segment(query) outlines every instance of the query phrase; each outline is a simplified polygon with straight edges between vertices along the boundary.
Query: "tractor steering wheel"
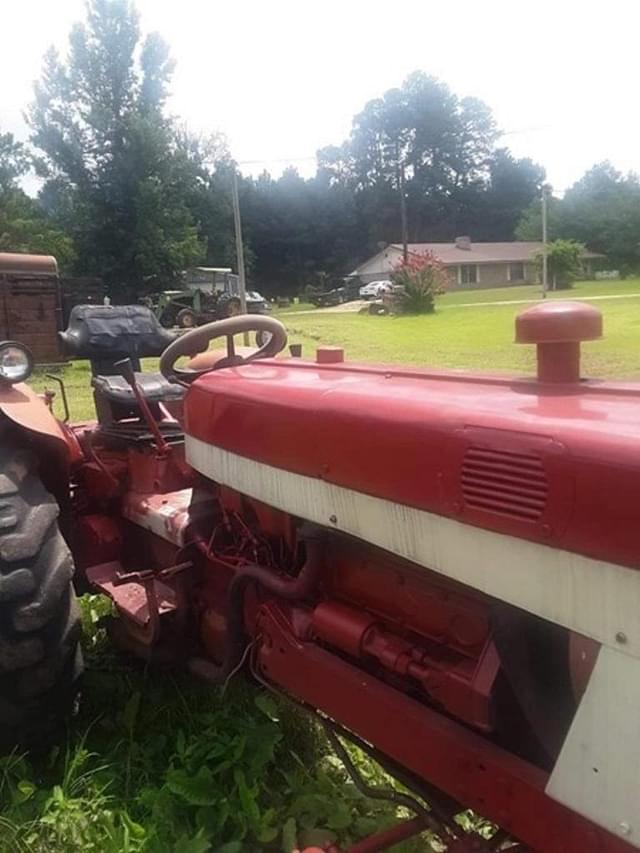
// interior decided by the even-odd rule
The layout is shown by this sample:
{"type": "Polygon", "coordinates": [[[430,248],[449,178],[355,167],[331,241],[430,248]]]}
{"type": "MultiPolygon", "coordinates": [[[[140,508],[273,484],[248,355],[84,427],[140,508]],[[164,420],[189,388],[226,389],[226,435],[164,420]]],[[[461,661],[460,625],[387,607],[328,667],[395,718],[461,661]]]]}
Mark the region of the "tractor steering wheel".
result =
{"type": "Polygon", "coordinates": [[[174,367],[176,361],[183,356],[193,356],[206,350],[211,341],[220,337],[227,337],[227,357],[217,362],[215,369],[248,363],[258,359],[273,357],[283,350],[287,343],[287,333],[282,323],[274,318],[254,315],[241,315],[213,322],[194,329],[180,336],[165,349],[160,359],[159,369],[162,374],[168,381],[187,386],[200,376],[211,371],[211,367],[199,370],[174,367]],[[244,357],[235,353],[233,336],[240,333],[252,331],[268,333],[267,342],[254,353],[244,357]]]}

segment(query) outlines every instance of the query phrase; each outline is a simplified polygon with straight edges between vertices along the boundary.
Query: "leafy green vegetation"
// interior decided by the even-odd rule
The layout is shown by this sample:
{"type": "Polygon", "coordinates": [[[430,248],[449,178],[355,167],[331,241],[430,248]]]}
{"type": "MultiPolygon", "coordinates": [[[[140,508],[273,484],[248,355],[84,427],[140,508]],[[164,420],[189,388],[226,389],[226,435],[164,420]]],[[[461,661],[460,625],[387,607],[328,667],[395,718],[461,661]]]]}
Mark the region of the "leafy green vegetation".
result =
{"type": "Polygon", "coordinates": [[[31,160],[25,145],[15,140],[12,133],[0,133],[0,252],[30,252],[55,255],[62,267],[71,263],[75,256],[71,238],[52,225],[41,206],[33,199],[29,197],[19,185],[18,180],[28,172],[31,166],[31,160]]]}
{"type": "MultiPolygon", "coordinates": [[[[550,286],[555,290],[565,290],[570,288],[575,280],[579,277],[582,267],[581,259],[586,247],[577,241],[557,239],[548,244],[546,253],[550,286]]],[[[537,267],[542,271],[544,262],[544,252],[540,251],[536,256],[537,267]]]]}
{"type": "MultiPolygon", "coordinates": [[[[600,263],[606,269],[617,269],[626,274],[638,274],[640,254],[637,236],[640,225],[640,180],[635,173],[622,174],[608,160],[596,164],[565,192],[563,198],[550,197],[548,208],[549,235],[551,240],[562,239],[576,240],[588,246],[591,250],[607,255],[600,263]]],[[[515,231],[516,240],[539,240],[541,232],[541,206],[537,198],[525,212],[515,231]]]]}
{"type": "Polygon", "coordinates": [[[163,112],[173,65],[166,44],[153,32],[142,38],[137,12],[130,3],[107,0],[91,0],[86,7],[86,21],[73,27],[66,56],[52,48],[45,55],[43,73],[35,89],[35,98],[26,115],[38,153],[38,168],[45,181],[41,194],[54,218],[73,238],[77,254],[76,270],[101,276],[112,291],[126,292],[128,286],[141,290],[145,281],[155,278],[170,284],[180,270],[205,258],[204,244],[187,200],[198,185],[200,164],[187,137],[163,112]]]}
{"type": "MultiPolygon", "coordinates": [[[[149,668],[116,654],[109,645],[100,620],[111,611],[108,602],[99,596],[85,596],[82,601],[85,655],[88,667],[80,710],[59,745],[44,754],[30,757],[14,754],[0,759],[0,852],[5,853],[84,853],[252,853],[256,851],[290,851],[298,847],[338,839],[342,844],[392,823],[404,814],[392,806],[372,802],[359,793],[325,743],[312,719],[282,700],[237,678],[226,691],[211,688],[189,677],[149,668]]],[[[357,750],[350,750],[369,782],[389,784],[389,779],[357,750]]],[[[430,850],[427,837],[396,848],[407,851],[430,850]]]]}

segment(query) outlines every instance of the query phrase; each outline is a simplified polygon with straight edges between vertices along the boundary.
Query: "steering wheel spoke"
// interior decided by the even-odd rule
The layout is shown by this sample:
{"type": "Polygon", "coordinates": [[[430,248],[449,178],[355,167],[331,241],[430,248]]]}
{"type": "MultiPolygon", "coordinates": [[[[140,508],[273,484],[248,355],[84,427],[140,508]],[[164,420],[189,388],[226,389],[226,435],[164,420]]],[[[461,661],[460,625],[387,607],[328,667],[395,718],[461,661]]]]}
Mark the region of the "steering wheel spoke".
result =
{"type": "Polygon", "coordinates": [[[207,324],[193,329],[180,336],[167,347],[160,359],[160,371],[167,380],[187,386],[202,374],[210,372],[211,368],[199,370],[175,367],[176,362],[180,357],[193,355],[207,350],[211,341],[225,336],[227,354],[219,367],[233,366],[275,356],[284,349],[287,343],[287,333],[282,323],[274,318],[255,315],[240,315],[207,324]],[[235,348],[234,336],[246,332],[260,332],[265,343],[254,353],[245,357],[238,355],[235,348]]]}

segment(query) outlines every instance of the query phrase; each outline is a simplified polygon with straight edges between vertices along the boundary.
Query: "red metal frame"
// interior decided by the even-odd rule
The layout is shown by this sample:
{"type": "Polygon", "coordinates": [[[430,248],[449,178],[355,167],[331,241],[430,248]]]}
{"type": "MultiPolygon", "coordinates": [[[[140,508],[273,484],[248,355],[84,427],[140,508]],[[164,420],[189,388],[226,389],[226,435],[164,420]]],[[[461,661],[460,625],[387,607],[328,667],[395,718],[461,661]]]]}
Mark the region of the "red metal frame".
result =
{"type": "Polygon", "coordinates": [[[547,774],[444,716],[412,699],[317,646],[297,640],[291,630],[290,614],[276,602],[261,607],[256,627],[261,637],[256,660],[262,678],[275,684],[299,700],[322,711],[408,769],[511,833],[538,853],[629,853],[628,845],[547,797],[544,791],[547,774]]]}

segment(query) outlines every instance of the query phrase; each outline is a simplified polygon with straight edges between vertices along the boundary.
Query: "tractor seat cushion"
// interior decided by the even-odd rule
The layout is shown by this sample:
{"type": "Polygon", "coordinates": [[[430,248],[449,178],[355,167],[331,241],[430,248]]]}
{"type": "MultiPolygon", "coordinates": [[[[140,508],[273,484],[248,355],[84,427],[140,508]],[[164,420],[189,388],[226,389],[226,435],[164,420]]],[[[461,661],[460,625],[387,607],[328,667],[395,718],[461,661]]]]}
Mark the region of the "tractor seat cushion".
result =
{"type": "MultiPolygon", "coordinates": [[[[180,400],[184,396],[185,388],[177,384],[168,382],[161,373],[136,372],[135,376],[137,384],[146,400],[151,403],[180,400]]],[[[131,387],[121,375],[96,375],[92,381],[93,386],[106,398],[114,402],[129,404],[136,401],[131,387]]]]}
{"type": "Polygon", "coordinates": [[[58,333],[66,353],[76,357],[100,360],[116,360],[127,357],[140,358],[151,356],[159,356],[169,344],[175,340],[176,333],[162,327],[154,314],[148,307],[140,305],[108,306],[96,305],[75,305],[71,311],[67,330],[58,333]]]}

